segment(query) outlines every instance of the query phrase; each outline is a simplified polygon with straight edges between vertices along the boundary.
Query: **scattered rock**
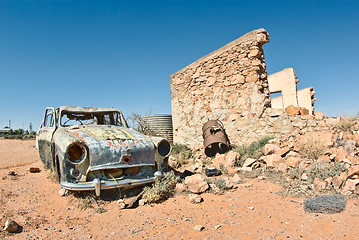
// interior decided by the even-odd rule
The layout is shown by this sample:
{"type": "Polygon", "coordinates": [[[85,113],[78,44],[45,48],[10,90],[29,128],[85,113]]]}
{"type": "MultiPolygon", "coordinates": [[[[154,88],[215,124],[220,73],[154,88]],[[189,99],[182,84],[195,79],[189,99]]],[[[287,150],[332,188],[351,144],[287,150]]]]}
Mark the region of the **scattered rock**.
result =
{"type": "Polygon", "coordinates": [[[189,201],[192,203],[200,203],[204,200],[203,199],[200,195],[194,194],[190,194],[189,197],[189,201]]]}
{"type": "Polygon", "coordinates": [[[242,168],[249,167],[250,166],[257,161],[257,159],[251,158],[247,158],[243,164],[242,168]]]}
{"type": "Polygon", "coordinates": [[[63,188],[59,190],[58,194],[63,197],[64,195],[65,197],[68,193],[68,190],[67,189],[63,189],[63,188]]]}
{"type": "Polygon", "coordinates": [[[124,201],[124,199],[119,199],[117,202],[119,209],[125,209],[127,205],[124,201]]]}
{"type": "Polygon", "coordinates": [[[248,209],[250,210],[254,210],[254,207],[253,206],[249,206],[248,209]]]}
{"type": "Polygon", "coordinates": [[[186,187],[185,184],[181,183],[177,183],[176,186],[176,192],[185,192],[186,191],[186,187]]]}
{"type": "Polygon", "coordinates": [[[336,194],[338,195],[325,195],[305,200],[304,205],[304,210],[308,212],[315,213],[325,213],[330,214],[342,212],[345,209],[346,205],[346,201],[344,196],[340,195],[336,194]]]}
{"type": "Polygon", "coordinates": [[[146,200],[142,199],[140,199],[138,203],[140,207],[141,206],[144,206],[146,204],[146,200]]]}
{"type": "Polygon", "coordinates": [[[230,175],[234,174],[238,172],[238,168],[234,167],[231,167],[227,168],[227,173],[230,175]]]}
{"type": "Polygon", "coordinates": [[[315,178],[313,182],[313,189],[319,191],[321,191],[325,189],[326,187],[326,182],[318,178],[315,178]]]}
{"type": "Polygon", "coordinates": [[[302,160],[301,158],[297,157],[290,157],[285,160],[285,164],[287,164],[289,166],[294,167],[299,165],[299,164],[302,160]]]}
{"type": "Polygon", "coordinates": [[[279,156],[284,157],[290,150],[290,148],[289,147],[285,147],[283,148],[282,148],[277,151],[276,150],[276,154],[281,155],[279,156]]]}
{"type": "Polygon", "coordinates": [[[300,108],[292,105],[289,105],[289,106],[285,108],[285,112],[289,115],[299,115],[300,113],[300,108]]]}
{"type": "Polygon", "coordinates": [[[226,166],[226,155],[224,154],[220,154],[218,152],[213,160],[213,165],[217,168],[219,169],[221,165],[226,166]]]}
{"type": "Polygon", "coordinates": [[[348,177],[346,173],[343,173],[339,176],[337,175],[332,178],[332,184],[335,190],[339,190],[341,187],[343,183],[347,178],[348,177]]]}
{"type": "Polygon", "coordinates": [[[200,225],[195,225],[194,228],[195,231],[202,231],[204,228],[204,226],[200,225]]]}
{"type": "Polygon", "coordinates": [[[276,164],[282,160],[282,157],[278,154],[270,154],[272,155],[268,155],[263,158],[264,162],[266,163],[267,167],[274,167],[276,164]]]}
{"type": "Polygon", "coordinates": [[[228,167],[232,167],[236,165],[241,156],[238,152],[231,151],[227,153],[225,159],[225,166],[228,167]]]}
{"type": "Polygon", "coordinates": [[[15,171],[10,171],[9,170],[8,175],[12,176],[16,176],[17,174],[16,175],[15,171]]]}
{"type": "Polygon", "coordinates": [[[222,193],[220,189],[218,188],[216,184],[211,184],[209,185],[211,189],[213,192],[213,193],[217,194],[221,194],[222,193]]]}
{"type": "Polygon", "coordinates": [[[341,194],[348,195],[352,194],[355,190],[357,184],[358,186],[359,182],[359,179],[348,179],[345,184],[343,188],[340,191],[341,194]]]}
{"type": "Polygon", "coordinates": [[[274,153],[280,150],[280,147],[279,146],[275,144],[269,144],[271,143],[267,144],[266,144],[263,149],[264,156],[265,155],[269,155],[274,153]]]}
{"type": "Polygon", "coordinates": [[[230,177],[230,182],[236,184],[237,184],[241,181],[242,181],[241,177],[236,173],[236,175],[235,173],[231,179],[230,177]]]}
{"type": "Polygon", "coordinates": [[[203,177],[199,174],[194,174],[196,175],[189,176],[185,178],[185,183],[190,191],[193,193],[201,193],[207,190],[209,187],[207,183],[203,177]]]}
{"type": "Polygon", "coordinates": [[[325,116],[324,115],[322,112],[315,112],[315,119],[318,120],[323,120],[325,116]]]}
{"type": "Polygon", "coordinates": [[[11,233],[14,233],[18,231],[20,226],[14,221],[10,219],[7,219],[5,223],[5,226],[3,230],[11,233]]]}
{"type": "Polygon", "coordinates": [[[41,172],[41,169],[38,167],[31,167],[27,170],[32,173],[36,173],[41,172]]]}

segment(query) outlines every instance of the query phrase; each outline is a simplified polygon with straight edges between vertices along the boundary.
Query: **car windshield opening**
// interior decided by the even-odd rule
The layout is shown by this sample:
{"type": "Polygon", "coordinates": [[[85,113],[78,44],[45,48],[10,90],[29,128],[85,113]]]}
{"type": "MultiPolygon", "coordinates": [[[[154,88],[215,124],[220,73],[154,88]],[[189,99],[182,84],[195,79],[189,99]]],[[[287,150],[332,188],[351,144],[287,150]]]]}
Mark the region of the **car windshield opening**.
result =
{"type": "Polygon", "coordinates": [[[66,111],[62,111],[61,115],[60,124],[65,127],[67,126],[78,125],[106,125],[123,126],[120,116],[119,112],[80,112],[66,111]]]}

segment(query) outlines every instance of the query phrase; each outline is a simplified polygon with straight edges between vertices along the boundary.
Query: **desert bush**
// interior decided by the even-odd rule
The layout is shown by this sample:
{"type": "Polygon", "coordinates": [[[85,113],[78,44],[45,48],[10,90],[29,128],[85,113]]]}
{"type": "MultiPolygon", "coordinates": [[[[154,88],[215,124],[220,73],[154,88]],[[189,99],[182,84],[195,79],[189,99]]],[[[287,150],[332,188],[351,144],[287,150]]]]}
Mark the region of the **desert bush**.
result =
{"type": "Polygon", "coordinates": [[[158,203],[163,201],[171,197],[175,194],[175,188],[180,179],[179,177],[175,176],[173,172],[167,172],[169,173],[165,173],[164,177],[160,180],[156,180],[154,184],[150,187],[148,186],[144,188],[144,193],[142,199],[143,199],[148,203],[158,203]]]}
{"type": "Polygon", "coordinates": [[[315,161],[311,166],[308,172],[308,176],[311,181],[315,180],[314,179],[314,178],[318,178],[324,180],[330,177],[335,177],[333,176],[339,175],[343,172],[347,171],[347,170],[343,163],[333,162],[335,163],[323,162],[319,162],[315,161]]]}
{"type": "Polygon", "coordinates": [[[307,140],[299,145],[299,152],[303,158],[317,160],[320,155],[324,154],[324,153],[327,149],[327,148],[323,142],[320,139],[316,138],[308,138],[307,140]]]}
{"type": "Polygon", "coordinates": [[[184,144],[175,143],[172,147],[172,155],[180,160],[185,161],[189,159],[193,156],[192,151],[189,146],[188,146],[184,144]]]}
{"type": "Polygon", "coordinates": [[[222,192],[229,189],[226,183],[225,179],[221,178],[215,178],[213,182],[222,192]]]}
{"type": "Polygon", "coordinates": [[[350,117],[346,117],[346,116],[344,117],[340,117],[339,121],[336,127],[340,130],[350,132],[352,132],[355,125],[355,119],[350,117]]]}
{"type": "Polygon", "coordinates": [[[305,169],[302,168],[298,166],[297,166],[292,169],[288,171],[288,177],[292,179],[301,179],[302,174],[305,172],[305,169]]]}
{"type": "Polygon", "coordinates": [[[247,158],[260,158],[261,154],[260,149],[261,149],[274,137],[270,136],[266,136],[261,139],[257,141],[253,142],[249,145],[242,145],[233,149],[234,152],[238,152],[241,156],[237,164],[236,162],[237,167],[238,166],[242,166],[244,162],[247,158]]]}

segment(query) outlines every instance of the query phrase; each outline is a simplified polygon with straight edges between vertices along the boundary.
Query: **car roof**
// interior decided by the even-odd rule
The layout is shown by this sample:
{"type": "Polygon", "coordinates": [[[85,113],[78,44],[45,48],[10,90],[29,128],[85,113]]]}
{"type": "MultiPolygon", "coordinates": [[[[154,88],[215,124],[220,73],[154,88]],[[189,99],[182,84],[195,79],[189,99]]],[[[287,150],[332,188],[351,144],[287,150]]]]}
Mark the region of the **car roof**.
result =
{"type": "Polygon", "coordinates": [[[57,109],[62,110],[64,110],[78,112],[100,112],[115,111],[122,112],[119,109],[115,108],[99,108],[87,107],[69,106],[62,106],[57,109]]]}

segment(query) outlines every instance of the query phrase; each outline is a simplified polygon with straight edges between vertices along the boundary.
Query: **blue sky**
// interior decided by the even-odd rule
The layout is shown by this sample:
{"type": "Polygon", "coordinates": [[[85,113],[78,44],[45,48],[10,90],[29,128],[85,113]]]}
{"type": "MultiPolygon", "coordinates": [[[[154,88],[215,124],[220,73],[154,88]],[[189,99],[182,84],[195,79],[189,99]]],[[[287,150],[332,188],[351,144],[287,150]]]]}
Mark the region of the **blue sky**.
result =
{"type": "Polygon", "coordinates": [[[262,0],[234,1],[217,0],[137,1],[52,0],[32,1],[0,0],[0,128],[5,127],[11,119],[13,128],[28,128],[30,121],[36,130],[41,122],[45,106],[57,107],[64,105],[99,107],[116,107],[121,109],[125,115],[135,112],[142,114],[147,113],[151,108],[153,114],[171,114],[170,89],[170,75],[209,53],[250,31],[263,27],[269,32],[270,42],[264,46],[268,75],[289,67],[294,68],[299,79],[298,89],[313,86],[316,92],[316,111],[320,111],[329,116],[356,115],[359,111],[359,72],[359,49],[357,41],[359,37],[359,1],[310,0],[306,1],[282,0],[266,1],[262,0]]]}

